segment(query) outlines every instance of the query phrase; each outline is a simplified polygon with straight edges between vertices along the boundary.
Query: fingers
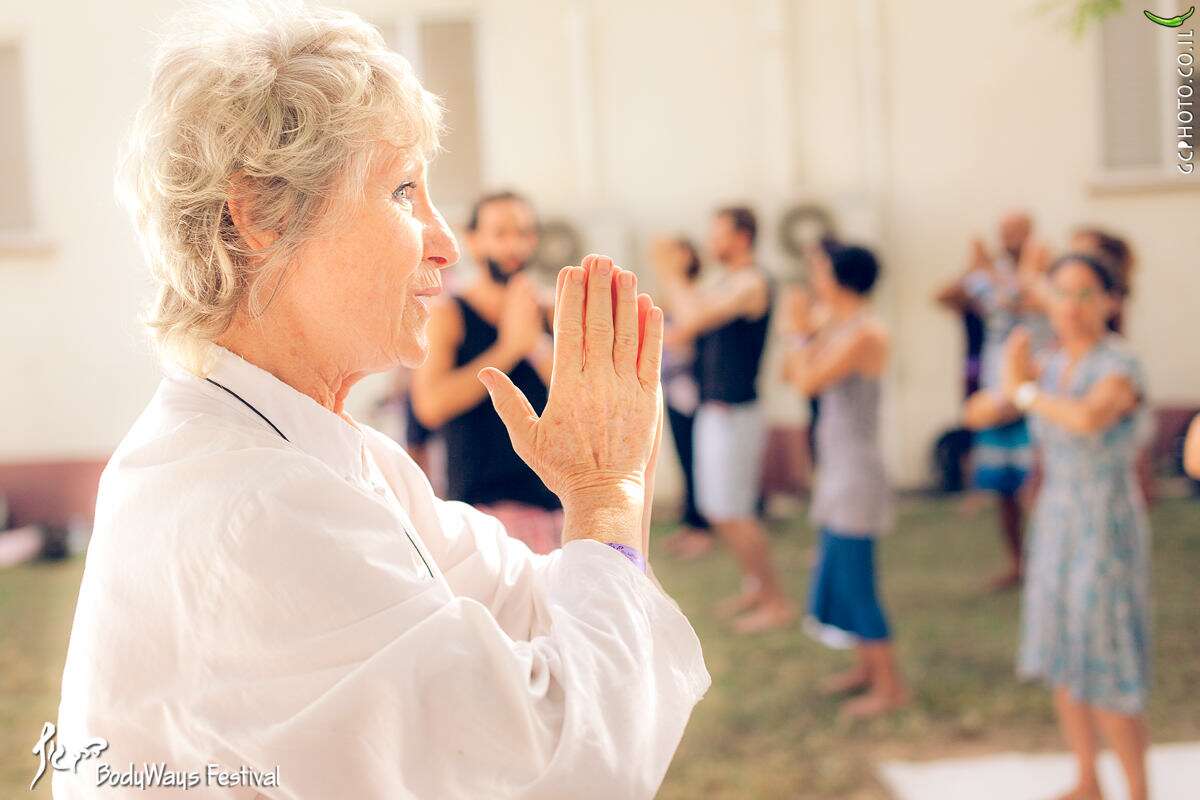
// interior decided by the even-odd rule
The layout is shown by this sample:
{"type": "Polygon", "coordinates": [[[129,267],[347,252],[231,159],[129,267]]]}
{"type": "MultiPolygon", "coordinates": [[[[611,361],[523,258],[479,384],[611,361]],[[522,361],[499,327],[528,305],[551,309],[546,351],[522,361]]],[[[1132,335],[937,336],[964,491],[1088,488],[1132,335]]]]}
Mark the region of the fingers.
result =
{"type": "Polygon", "coordinates": [[[636,372],[639,346],[639,319],[637,304],[636,276],[632,272],[625,270],[618,270],[616,284],[616,301],[614,331],[613,362],[618,374],[633,376],[636,372]]]}
{"type": "Polygon", "coordinates": [[[647,314],[645,332],[638,368],[638,376],[644,390],[657,392],[659,384],[662,354],[664,326],[663,313],[661,309],[654,305],[647,314]]]}
{"type": "Polygon", "coordinates": [[[516,387],[508,376],[502,371],[489,367],[480,371],[477,376],[487,389],[496,411],[508,431],[514,451],[528,462],[525,455],[532,452],[538,417],[525,395],[516,387]]]}
{"type": "Polygon", "coordinates": [[[580,267],[567,267],[560,274],[561,289],[555,309],[554,336],[554,360],[552,370],[556,377],[581,373],[583,365],[585,269],[580,267]]]}
{"type": "Polygon", "coordinates": [[[586,368],[612,364],[614,340],[612,286],[613,264],[610,258],[603,256],[597,256],[588,270],[588,279],[585,318],[584,364],[586,368]]]}
{"type": "Polygon", "coordinates": [[[556,286],[553,300],[555,313],[555,320],[557,320],[557,311],[562,292],[570,267],[563,267],[557,275],[556,286]]]}
{"type": "Polygon", "coordinates": [[[638,361],[640,364],[642,350],[644,345],[646,320],[650,310],[653,306],[652,300],[648,294],[640,294],[637,298],[638,330],[638,361]]]}
{"type": "Polygon", "coordinates": [[[649,553],[649,536],[653,504],[652,499],[654,495],[657,464],[661,448],[664,424],[664,409],[665,405],[660,386],[656,400],[657,410],[656,428],[654,441],[644,474],[645,478],[645,500],[643,508],[642,543],[642,553],[649,553]]]}

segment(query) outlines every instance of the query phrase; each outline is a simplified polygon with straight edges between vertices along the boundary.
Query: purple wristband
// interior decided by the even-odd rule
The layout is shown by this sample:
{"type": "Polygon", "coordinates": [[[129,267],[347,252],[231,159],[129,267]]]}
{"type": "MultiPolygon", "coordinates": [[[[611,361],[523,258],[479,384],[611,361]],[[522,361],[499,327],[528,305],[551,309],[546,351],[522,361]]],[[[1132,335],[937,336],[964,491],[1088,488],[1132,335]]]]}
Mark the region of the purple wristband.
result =
{"type": "Polygon", "coordinates": [[[636,549],[620,543],[610,542],[605,543],[619,552],[627,558],[645,574],[647,570],[646,561],[640,552],[636,549]]]}

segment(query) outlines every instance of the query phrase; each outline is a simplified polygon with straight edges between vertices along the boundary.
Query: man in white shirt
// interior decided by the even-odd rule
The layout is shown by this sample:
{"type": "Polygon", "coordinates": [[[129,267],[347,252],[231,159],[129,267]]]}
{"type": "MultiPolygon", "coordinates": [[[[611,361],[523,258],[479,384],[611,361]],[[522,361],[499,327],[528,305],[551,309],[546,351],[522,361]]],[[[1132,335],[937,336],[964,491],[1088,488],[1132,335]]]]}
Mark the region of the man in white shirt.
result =
{"type": "Polygon", "coordinates": [[[159,290],[149,321],[168,360],[168,375],[105,469],[64,675],[56,737],[42,751],[90,754],[51,760],[57,798],[105,798],[135,786],[139,797],[174,797],[181,782],[204,796],[294,798],[647,798],[656,793],[692,708],[710,685],[695,632],[646,567],[649,508],[661,421],[662,313],[610,259],[591,256],[558,276],[551,396],[540,418],[501,371],[480,371],[517,452],[564,503],[563,548],[537,556],[493,519],[460,503],[440,501],[403,449],[350,417],[342,407],[349,388],[366,373],[421,363],[429,303],[459,251],[426,188],[427,158],[436,146],[437,107],[375,30],[348,13],[264,6],[249,20],[183,18],[156,61],[150,98],[135,125],[125,166],[129,201],[159,290]]]}

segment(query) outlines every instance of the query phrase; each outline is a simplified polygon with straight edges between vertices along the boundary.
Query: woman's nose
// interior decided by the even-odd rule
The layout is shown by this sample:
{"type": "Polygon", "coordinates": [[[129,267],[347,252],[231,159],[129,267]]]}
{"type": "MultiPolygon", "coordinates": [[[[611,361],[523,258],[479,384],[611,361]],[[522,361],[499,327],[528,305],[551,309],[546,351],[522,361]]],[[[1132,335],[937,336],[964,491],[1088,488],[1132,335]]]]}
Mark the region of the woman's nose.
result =
{"type": "Polygon", "coordinates": [[[457,263],[461,256],[460,248],[452,232],[442,216],[436,209],[432,209],[432,217],[424,228],[424,259],[428,262],[432,263],[439,269],[445,269],[457,263]]]}

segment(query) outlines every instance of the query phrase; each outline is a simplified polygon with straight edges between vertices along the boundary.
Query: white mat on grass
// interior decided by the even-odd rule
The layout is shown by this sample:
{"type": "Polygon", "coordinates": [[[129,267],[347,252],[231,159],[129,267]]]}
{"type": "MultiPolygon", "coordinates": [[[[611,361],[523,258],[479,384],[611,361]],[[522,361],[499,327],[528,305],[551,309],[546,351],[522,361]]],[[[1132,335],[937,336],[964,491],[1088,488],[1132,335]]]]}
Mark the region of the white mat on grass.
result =
{"type": "MultiPolygon", "coordinates": [[[[1076,775],[1073,758],[1065,754],[1036,754],[1004,753],[990,756],[922,762],[891,761],[881,764],[879,770],[883,781],[898,800],[1019,800],[1045,800],[1059,796],[1073,786],[1076,775]]],[[[1150,797],[1156,800],[1197,800],[1200,796],[1200,742],[1152,746],[1149,755],[1150,797]]],[[[1099,760],[1100,779],[1106,800],[1128,800],[1121,770],[1114,754],[1106,751],[1099,760]]]]}

